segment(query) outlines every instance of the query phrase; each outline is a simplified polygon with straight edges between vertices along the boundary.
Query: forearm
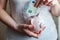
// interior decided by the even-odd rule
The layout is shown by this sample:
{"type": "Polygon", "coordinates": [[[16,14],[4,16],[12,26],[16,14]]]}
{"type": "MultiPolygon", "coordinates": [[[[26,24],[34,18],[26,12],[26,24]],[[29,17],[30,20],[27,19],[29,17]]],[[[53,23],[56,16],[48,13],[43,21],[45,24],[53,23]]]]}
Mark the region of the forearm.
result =
{"type": "Polygon", "coordinates": [[[1,20],[5,23],[12,27],[16,27],[17,25],[15,21],[6,13],[8,12],[5,12],[1,7],[0,9],[0,20],[1,20]]]}
{"type": "Polygon", "coordinates": [[[53,6],[51,7],[51,11],[53,15],[58,16],[60,16],[60,5],[57,0],[57,3],[53,6]]]}
{"type": "Polygon", "coordinates": [[[1,7],[0,9],[0,20],[1,20],[8,25],[13,28],[17,28],[17,26],[21,26],[22,27],[23,26],[25,28],[29,26],[30,25],[24,24],[19,24],[14,21],[7,13],[8,12],[5,12],[1,7]]]}

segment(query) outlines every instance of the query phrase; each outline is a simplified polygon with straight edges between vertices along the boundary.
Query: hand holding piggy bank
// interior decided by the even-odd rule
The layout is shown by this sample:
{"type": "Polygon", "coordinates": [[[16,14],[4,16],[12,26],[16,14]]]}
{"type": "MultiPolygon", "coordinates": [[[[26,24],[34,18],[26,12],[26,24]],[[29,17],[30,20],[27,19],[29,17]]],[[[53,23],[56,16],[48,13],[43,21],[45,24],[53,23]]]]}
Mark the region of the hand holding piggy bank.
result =
{"type": "Polygon", "coordinates": [[[31,19],[31,24],[32,24],[34,28],[34,32],[38,34],[40,33],[41,29],[42,28],[46,27],[42,18],[38,15],[38,16],[35,17],[31,19]]]}

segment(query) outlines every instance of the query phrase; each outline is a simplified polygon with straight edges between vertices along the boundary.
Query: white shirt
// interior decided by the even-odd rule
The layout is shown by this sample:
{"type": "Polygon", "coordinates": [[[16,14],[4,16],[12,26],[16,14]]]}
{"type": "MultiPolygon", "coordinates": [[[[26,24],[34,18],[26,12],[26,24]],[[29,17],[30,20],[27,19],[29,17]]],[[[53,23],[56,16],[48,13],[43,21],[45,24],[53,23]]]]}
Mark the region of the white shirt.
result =
{"type": "MultiPolygon", "coordinates": [[[[50,8],[50,7],[43,5],[42,5],[39,10],[40,10],[40,15],[43,19],[45,23],[46,27],[46,28],[43,32],[38,39],[31,37],[29,37],[23,34],[20,34],[10,29],[8,29],[8,35],[6,36],[8,36],[7,40],[56,40],[57,38],[57,33],[56,26],[52,17],[51,13],[49,12],[50,8]]],[[[16,22],[20,24],[20,23],[24,23],[23,17],[23,13],[25,9],[29,2],[29,0],[10,0],[11,12],[11,14],[13,18],[16,22]]]]}

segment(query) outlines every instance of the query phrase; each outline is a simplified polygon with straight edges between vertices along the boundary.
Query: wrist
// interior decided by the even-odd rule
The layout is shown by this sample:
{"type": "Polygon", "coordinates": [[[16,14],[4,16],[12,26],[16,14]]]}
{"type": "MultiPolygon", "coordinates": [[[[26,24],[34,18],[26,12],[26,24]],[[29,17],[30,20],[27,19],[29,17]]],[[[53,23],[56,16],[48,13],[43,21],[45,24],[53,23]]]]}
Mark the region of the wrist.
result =
{"type": "Polygon", "coordinates": [[[12,28],[15,29],[19,28],[18,27],[18,24],[16,23],[14,24],[13,24],[12,28]]]}

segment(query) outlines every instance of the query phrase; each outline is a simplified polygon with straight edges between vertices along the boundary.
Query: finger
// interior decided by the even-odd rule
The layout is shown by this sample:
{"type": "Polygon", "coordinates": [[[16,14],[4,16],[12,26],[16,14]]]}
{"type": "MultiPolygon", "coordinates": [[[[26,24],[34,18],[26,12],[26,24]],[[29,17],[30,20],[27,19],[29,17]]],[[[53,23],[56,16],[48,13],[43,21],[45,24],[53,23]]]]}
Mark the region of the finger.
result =
{"type": "Polygon", "coordinates": [[[37,7],[39,7],[43,2],[43,0],[40,0],[40,1],[37,7]]]}
{"type": "Polygon", "coordinates": [[[30,25],[24,24],[24,28],[32,28],[33,26],[34,25],[30,25]]]}
{"type": "Polygon", "coordinates": [[[49,2],[46,2],[45,5],[48,5],[49,2]]]}
{"type": "Polygon", "coordinates": [[[27,29],[24,29],[25,33],[32,37],[38,38],[37,34],[34,33],[27,29]]]}
{"type": "Polygon", "coordinates": [[[48,0],[44,0],[43,3],[44,4],[45,4],[49,1],[48,0]]]}
{"type": "Polygon", "coordinates": [[[29,28],[32,30],[34,30],[34,25],[29,25],[29,28]]]}
{"type": "Polygon", "coordinates": [[[37,7],[38,7],[38,3],[39,5],[40,0],[37,0],[34,6],[37,7]]]}
{"type": "Polygon", "coordinates": [[[25,30],[27,28],[28,28],[29,25],[25,24],[24,25],[25,30]]]}
{"type": "Polygon", "coordinates": [[[34,26],[33,25],[29,25],[25,24],[24,27],[24,29],[34,30],[34,26]]]}
{"type": "Polygon", "coordinates": [[[52,5],[52,1],[51,1],[46,4],[48,6],[52,5]]]}

